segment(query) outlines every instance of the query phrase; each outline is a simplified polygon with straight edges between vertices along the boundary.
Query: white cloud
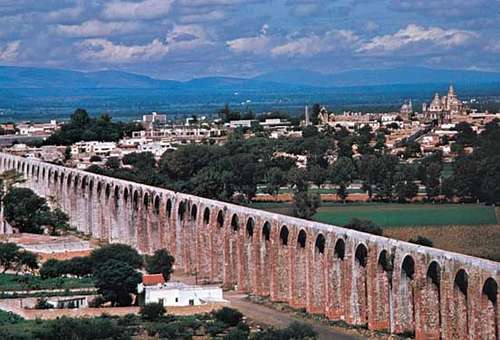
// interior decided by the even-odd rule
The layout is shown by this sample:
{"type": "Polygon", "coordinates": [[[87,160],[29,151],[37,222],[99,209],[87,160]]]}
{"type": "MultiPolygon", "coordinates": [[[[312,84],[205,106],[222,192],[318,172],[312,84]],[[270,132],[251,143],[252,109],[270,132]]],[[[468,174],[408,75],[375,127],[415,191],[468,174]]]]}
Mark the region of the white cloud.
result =
{"type": "Polygon", "coordinates": [[[222,11],[218,10],[214,10],[214,11],[205,12],[205,13],[194,14],[190,14],[182,16],[179,19],[180,22],[185,23],[191,23],[206,22],[220,20],[224,18],[226,14],[222,11]]]}
{"type": "Polygon", "coordinates": [[[287,55],[288,56],[306,56],[314,55],[326,52],[330,52],[341,49],[350,49],[358,44],[359,38],[355,33],[349,30],[333,30],[327,32],[323,35],[313,35],[292,40],[284,44],[274,47],[271,51],[272,55],[277,56],[287,55]]]}
{"type": "Polygon", "coordinates": [[[245,53],[262,54],[266,54],[270,49],[272,40],[267,34],[269,27],[266,23],[260,30],[259,35],[252,37],[245,37],[232,40],[226,42],[226,44],[232,52],[237,53],[245,53]]]}
{"type": "Polygon", "coordinates": [[[46,21],[49,22],[60,22],[61,20],[65,20],[79,18],[84,12],[84,8],[81,6],[78,6],[74,7],[70,7],[52,11],[43,14],[42,18],[46,21]]]}
{"type": "Polygon", "coordinates": [[[431,27],[427,28],[413,24],[411,24],[392,35],[377,36],[368,42],[362,45],[357,51],[362,52],[385,53],[400,50],[404,48],[423,44],[441,48],[449,48],[463,45],[478,36],[472,32],[453,29],[447,30],[437,27],[431,27]]]}
{"type": "Polygon", "coordinates": [[[213,43],[209,34],[207,30],[201,26],[197,25],[175,25],[171,31],[167,35],[166,39],[166,43],[172,52],[180,50],[190,50],[205,45],[212,45],[213,43]]]}
{"type": "Polygon", "coordinates": [[[486,51],[494,53],[500,53],[500,40],[496,41],[490,41],[485,48],[486,50],[486,51]]]}
{"type": "Polygon", "coordinates": [[[20,43],[20,41],[13,41],[8,43],[3,47],[4,48],[0,47],[0,61],[15,61],[19,53],[20,43]]]}
{"type": "Polygon", "coordinates": [[[169,51],[167,44],[157,39],[146,45],[134,45],[130,46],[119,44],[115,44],[107,39],[87,39],[79,43],[83,50],[80,56],[80,59],[90,62],[99,61],[97,62],[116,63],[127,63],[152,60],[157,60],[166,55],[169,51]]]}
{"type": "Polygon", "coordinates": [[[90,20],[77,25],[56,25],[56,31],[60,34],[69,37],[99,37],[113,35],[126,34],[134,32],[140,29],[141,26],[137,23],[133,22],[104,22],[96,20],[90,20]]]}
{"type": "Polygon", "coordinates": [[[147,0],[140,2],[114,1],[106,4],[103,13],[103,17],[110,19],[130,20],[141,19],[154,19],[166,16],[170,11],[173,0],[147,0]]]}

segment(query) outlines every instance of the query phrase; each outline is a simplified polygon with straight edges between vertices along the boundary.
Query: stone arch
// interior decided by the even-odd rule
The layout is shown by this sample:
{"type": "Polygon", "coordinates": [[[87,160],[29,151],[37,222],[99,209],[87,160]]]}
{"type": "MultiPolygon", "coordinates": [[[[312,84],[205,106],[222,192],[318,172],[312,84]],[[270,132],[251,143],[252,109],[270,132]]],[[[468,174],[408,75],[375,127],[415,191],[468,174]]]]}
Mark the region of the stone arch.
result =
{"type": "Polygon", "coordinates": [[[390,330],[390,307],[392,303],[392,284],[393,262],[393,258],[387,250],[383,249],[379,254],[377,262],[376,273],[375,279],[373,283],[375,288],[374,295],[375,303],[371,306],[372,310],[372,328],[380,330],[390,330]]]}
{"type": "Polygon", "coordinates": [[[145,192],[143,196],[143,205],[146,212],[149,208],[150,203],[149,194],[148,192],[145,192]]]}
{"type": "Polygon", "coordinates": [[[195,222],[196,222],[198,213],[197,205],[195,204],[194,203],[191,207],[190,217],[190,221],[195,222]]]}
{"type": "Polygon", "coordinates": [[[81,187],[82,191],[84,191],[86,187],[88,178],[86,175],[82,177],[81,183],[81,187]]]}
{"type": "Polygon", "coordinates": [[[154,202],[154,213],[157,215],[159,215],[160,211],[161,203],[160,197],[157,195],[155,195],[154,202]]]}
{"type": "Polygon", "coordinates": [[[111,185],[110,183],[106,183],[105,192],[105,197],[106,201],[108,201],[111,195],[111,185]]]}
{"type": "Polygon", "coordinates": [[[168,219],[170,219],[172,214],[172,200],[169,198],[166,203],[165,209],[166,211],[166,215],[168,219]]]}
{"type": "Polygon", "coordinates": [[[181,201],[179,204],[177,214],[178,212],[178,217],[180,222],[184,221],[185,215],[187,210],[186,203],[185,201],[181,201]]]}
{"type": "Polygon", "coordinates": [[[322,235],[324,234],[319,233],[317,236],[315,243],[315,252],[319,253],[320,254],[324,254],[325,249],[325,245],[326,241],[324,236],[322,235]]]}
{"type": "Polygon", "coordinates": [[[398,314],[401,325],[400,333],[410,334],[415,332],[415,311],[416,307],[415,302],[415,261],[411,255],[406,255],[403,259],[401,266],[399,281],[398,298],[399,299],[398,304],[399,310],[398,314]]]}
{"type": "Polygon", "coordinates": [[[140,197],[138,190],[134,190],[133,194],[133,198],[132,203],[133,201],[133,206],[134,210],[138,210],[139,208],[139,195],[140,197]]]}
{"type": "Polygon", "coordinates": [[[219,228],[223,228],[224,224],[224,212],[221,210],[220,209],[217,215],[217,227],[219,228]]]}
{"type": "Polygon", "coordinates": [[[308,268],[306,247],[307,243],[307,235],[305,229],[300,229],[296,238],[296,243],[294,251],[295,253],[294,264],[293,269],[295,278],[293,283],[294,287],[292,297],[292,305],[299,308],[306,307],[307,297],[307,274],[308,268]]]}
{"type": "Polygon", "coordinates": [[[289,232],[287,227],[285,226],[287,225],[283,225],[280,231],[280,244],[283,246],[287,246],[288,244],[289,232]]]}
{"type": "Polygon", "coordinates": [[[237,214],[235,213],[234,213],[231,220],[231,227],[232,231],[233,231],[237,232],[239,229],[239,219],[237,214]]]}
{"type": "Polygon", "coordinates": [[[301,229],[299,232],[297,239],[297,247],[300,248],[305,248],[306,246],[307,239],[307,235],[304,229],[301,229]]]}
{"type": "Polygon", "coordinates": [[[46,176],[46,171],[45,167],[42,166],[42,179],[44,182],[46,178],[45,174],[46,176]]]}
{"type": "Polygon", "coordinates": [[[496,339],[499,333],[498,324],[498,284],[494,279],[490,277],[484,283],[481,292],[481,324],[479,328],[481,333],[480,339],[496,339]]]}
{"type": "Polygon", "coordinates": [[[123,196],[124,205],[126,205],[128,202],[129,194],[129,190],[126,186],[124,189],[123,196]]]}
{"type": "Polygon", "coordinates": [[[206,225],[208,225],[210,221],[210,210],[207,206],[204,210],[203,219],[203,223],[206,225]]]}
{"type": "Polygon", "coordinates": [[[80,176],[78,174],[76,175],[75,175],[73,188],[75,195],[78,191],[78,189],[80,185],[82,180],[80,176]]]}
{"type": "Polygon", "coordinates": [[[463,269],[459,269],[456,274],[453,280],[453,290],[450,303],[452,326],[452,338],[464,338],[469,336],[469,328],[468,324],[469,320],[468,311],[468,302],[469,298],[468,289],[468,273],[463,269]]]}
{"type": "MultiPolygon", "coordinates": [[[[72,179],[72,174],[70,174],[72,173],[68,174],[67,179],[67,188],[69,189],[71,187],[72,179]]],[[[37,169],[37,177],[38,175],[38,167],[37,169]]]]}
{"type": "Polygon", "coordinates": [[[287,302],[290,298],[291,278],[291,271],[292,271],[290,263],[291,250],[289,246],[289,230],[286,225],[282,225],[279,232],[279,241],[276,243],[279,244],[274,251],[275,255],[274,281],[275,283],[272,298],[273,300],[287,302]]]}
{"type": "Polygon", "coordinates": [[[352,319],[353,317],[352,323],[356,325],[365,325],[367,322],[367,302],[368,298],[367,279],[368,249],[362,242],[356,246],[354,256],[352,275],[353,275],[352,284],[352,291],[351,293],[353,302],[352,319]]]}
{"type": "Polygon", "coordinates": [[[246,228],[246,234],[248,238],[252,238],[253,236],[254,229],[255,223],[252,217],[249,217],[247,221],[246,228]]]}
{"type": "Polygon", "coordinates": [[[120,187],[117,185],[115,185],[114,192],[114,199],[115,205],[118,205],[120,198],[120,187]]]}
{"type": "Polygon", "coordinates": [[[266,221],[263,226],[262,231],[262,237],[263,241],[270,241],[271,226],[269,222],[266,221]]]}
{"type": "Polygon", "coordinates": [[[258,253],[257,257],[258,269],[256,281],[256,292],[261,295],[266,296],[270,296],[270,288],[271,274],[273,269],[272,264],[270,260],[271,252],[270,246],[271,234],[271,223],[265,220],[260,231],[260,242],[258,246],[258,253]]]}
{"type": "Polygon", "coordinates": [[[338,258],[336,259],[344,260],[345,254],[345,241],[341,238],[340,238],[336,241],[334,249],[334,257],[338,258]]]}
{"type": "Polygon", "coordinates": [[[421,313],[423,338],[439,339],[441,335],[441,291],[440,293],[442,270],[440,264],[433,259],[428,266],[426,272],[426,277],[424,282],[424,286],[422,290],[422,302],[420,307],[421,313]]]}

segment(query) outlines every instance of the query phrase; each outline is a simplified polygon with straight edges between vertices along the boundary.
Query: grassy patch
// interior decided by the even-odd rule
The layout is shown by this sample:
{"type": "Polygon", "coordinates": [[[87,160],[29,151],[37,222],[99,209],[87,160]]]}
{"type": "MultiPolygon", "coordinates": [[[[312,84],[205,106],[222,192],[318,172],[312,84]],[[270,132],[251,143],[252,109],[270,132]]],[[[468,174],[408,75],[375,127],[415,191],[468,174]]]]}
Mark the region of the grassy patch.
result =
{"type": "Polygon", "coordinates": [[[406,241],[419,235],[429,238],[433,241],[434,247],[446,250],[478,257],[485,258],[496,261],[500,261],[500,229],[500,225],[494,225],[468,226],[459,226],[455,225],[445,226],[430,226],[408,227],[389,228],[384,230],[384,235],[394,238],[406,241]]]}
{"type": "MultiPolygon", "coordinates": [[[[345,225],[353,218],[369,219],[381,227],[417,226],[430,225],[484,225],[497,223],[497,219],[494,207],[471,204],[422,204],[424,203],[410,204],[374,203],[356,204],[352,204],[324,203],[318,210],[317,214],[314,216],[314,220],[335,225],[345,225]]],[[[261,203],[252,205],[257,208],[285,214],[289,213],[290,204],[270,203],[261,203]]]]}
{"type": "Polygon", "coordinates": [[[62,289],[85,288],[90,288],[94,287],[94,282],[92,278],[68,278],[62,277],[46,279],[43,279],[37,276],[27,275],[4,274],[0,274],[0,291],[16,291],[29,290],[52,289],[62,289]]]}

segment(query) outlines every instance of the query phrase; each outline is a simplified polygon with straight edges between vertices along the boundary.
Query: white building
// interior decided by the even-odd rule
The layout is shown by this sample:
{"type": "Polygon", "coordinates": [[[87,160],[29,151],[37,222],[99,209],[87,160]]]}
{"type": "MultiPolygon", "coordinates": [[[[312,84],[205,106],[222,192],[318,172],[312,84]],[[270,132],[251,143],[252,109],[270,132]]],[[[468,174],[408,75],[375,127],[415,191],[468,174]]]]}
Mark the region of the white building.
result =
{"type": "Polygon", "coordinates": [[[217,286],[199,286],[189,285],[179,282],[169,282],[165,283],[161,274],[154,275],[143,275],[143,282],[138,285],[138,293],[143,295],[143,300],[145,304],[154,303],[160,303],[164,306],[193,306],[207,304],[224,303],[228,302],[223,299],[223,293],[221,288],[217,286]]]}
{"type": "Polygon", "coordinates": [[[115,142],[106,142],[90,141],[88,142],[77,142],[71,146],[71,151],[72,155],[78,155],[83,153],[85,154],[106,155],[112,152],[117,147],[115,142]]]}

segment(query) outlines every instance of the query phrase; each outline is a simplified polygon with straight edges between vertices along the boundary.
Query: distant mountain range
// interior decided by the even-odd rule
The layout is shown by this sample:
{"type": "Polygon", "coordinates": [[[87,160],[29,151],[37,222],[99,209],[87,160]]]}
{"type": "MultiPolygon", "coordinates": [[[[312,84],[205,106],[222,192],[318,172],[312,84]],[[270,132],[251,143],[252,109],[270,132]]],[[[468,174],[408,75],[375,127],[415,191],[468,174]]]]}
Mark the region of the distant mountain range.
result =
{"type": "Polygon", "coordinates": [[[411,84],[461,83],[465,84],[496,83],[500,82],[500,73],[479,71],[431,69],[418,67],[369,70],[357,70],[331,74],[325,74],[317,72],[298,69],[272,72],[263,74],[253,78],[219,77],[213,77],[199,78],[184,82],[169,80],[155,79],[147,76],[118,71],[83,72],[66,70],[26,67],[0,66],[0,88],[5,89],[34,88],[97,89],[101,88],[148,89],[163,89],[197,91],[232,90],[274,90],[285,91],[339,87],[411,84]]]}

